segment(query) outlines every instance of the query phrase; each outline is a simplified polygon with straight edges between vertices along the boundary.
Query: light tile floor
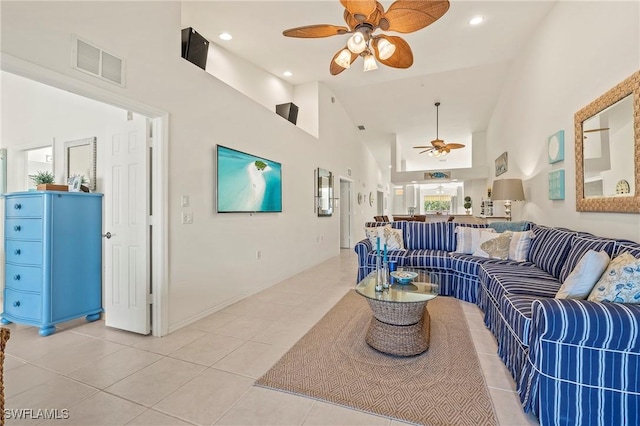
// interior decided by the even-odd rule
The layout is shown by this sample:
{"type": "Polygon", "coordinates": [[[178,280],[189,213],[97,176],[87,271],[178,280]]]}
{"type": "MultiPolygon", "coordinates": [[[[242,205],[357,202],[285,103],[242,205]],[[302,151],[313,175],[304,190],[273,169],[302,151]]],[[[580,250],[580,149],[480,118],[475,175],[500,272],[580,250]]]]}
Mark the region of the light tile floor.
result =
{"type": "MultiPolygon", "coordinates": [[[[6,409],[49,409],[68,410],[69,418],[54,420],[39,419],[21,420],[8,419],[6,424],[125,425],[399,425],[404,423],[311,399],[252,386],[254,381],[264,373],[348,291],[354,287],[357,259],[352,250],[342,250],[340,255],[163,338],[138,335],[106,327],[102,321],[87,324],[83,319],[62,324],[54,335],[44,338],[37,335],[37,328],[11,324],[12,335],[8,343],[4,365],[6,409]]],[[[505,425],[535,425],[538,421],[522,412],[511,377],[497,355],[495,339],[483,324],[480,310],[474,305],[465,302],[464,310],[500,424],[505,425]]]]}

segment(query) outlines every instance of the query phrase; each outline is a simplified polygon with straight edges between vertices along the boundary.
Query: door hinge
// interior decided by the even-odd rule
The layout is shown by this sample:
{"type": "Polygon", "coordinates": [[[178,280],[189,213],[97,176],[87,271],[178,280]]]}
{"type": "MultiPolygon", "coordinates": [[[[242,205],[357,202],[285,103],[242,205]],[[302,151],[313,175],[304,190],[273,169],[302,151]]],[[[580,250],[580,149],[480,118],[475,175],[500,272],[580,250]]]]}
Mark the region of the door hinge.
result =
{"type": "Polygon", "coordinates": [[[153,296],[152,294],[148,294],[146,300],[147,298],[147,304],[153,304],[153,296]]]}

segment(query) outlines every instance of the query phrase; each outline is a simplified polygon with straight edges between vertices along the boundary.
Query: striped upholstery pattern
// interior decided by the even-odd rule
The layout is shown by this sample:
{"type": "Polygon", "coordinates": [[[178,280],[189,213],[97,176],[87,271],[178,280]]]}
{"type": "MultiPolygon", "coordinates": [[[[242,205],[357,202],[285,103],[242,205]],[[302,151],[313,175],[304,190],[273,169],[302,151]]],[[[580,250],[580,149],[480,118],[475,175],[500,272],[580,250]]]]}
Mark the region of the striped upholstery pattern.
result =
{"type": "Polygon", "coordinates": [[[528,260],[532,262],[541,269],[558,278],[570,247],[571,241],[576,234],[575,232],[556,228],[552,228],[536,225],[531,228],[535,235],[531,243],[528,260]]]}
{"type": "Polygon", "coordinates": [[[495,300],[499,301],[504,294],[526,294],[541,297],[554,297],[561,285],[557,280],[546,272],[536,267],[522,268],[516,265],[503,265],[485,264],[481,268],[491,271],[491,278],[485,283],[488,291],[495,300]]]}
{"type": "Polygon", "coordinates": [[[517,264],[521,266],[534,266],[529,262],[516,262],[508,260],[502,260],[486,258],[460,253],[450,253],[451,261],[451,268],[455,275],[455,282],[454,286],[455,290],[454,297],[473,303],[477,303],[478,288],[480,281],[478,275],[480,266],[484,264],[517,264]]]}
{"type": "Polygon", "coordinates": [[[501,300],[500,307],[502,312],[510,327],[512,332],[522,346],[528,346],[531,320],[532,306],[533,301],[540,299],[536,296],[513,294],[506,294],[501,300]]]}
{"type": "Polygon", "coordinates": [[[440,280],[439,287],[440,285],[439,293],[440,295],[451,296],[455,296],[455,286],[454,288],[455,280],[455,275],[449,270],[441,270],[439,274],[440,280]]]}
{"type": "Polygon", "coordinates": [[[565,280],[588,250],[593,250],[597,252],[604,251],[612,258],[616,241],[611,239],[600,238],[589,234],[579,234],[572,239],[571,246],[561,270],[559,278],[560,282],[564,282],[565,280]]]}
{"type": "Polygon", "coordinates": [[[541,424],[567,425],[640,425],[640,381],[638,377],[640,369],[640,306],[611,303],[601,303],[563,299],[542,299],[534,302],[532,314],[535,319],[531,326],[529,354],[518,389],[525,411],[531,411],[539,417],[541,424]]]}
{"type": "Polygon", "coordinates": [[[627,252],[631,254],[636,258],[640,258],[640,244],[629,241],[618,241],[615,248],[615,254],[616,256],[623,253],[627,252]]]}
{"type": "Polygon", "coordinates": [[[365,239],[360,241],[354,246],[354,250],[357,255],[358,259],[358,268],[356,282],[357,283],[366,277],[370,271],[368,273],[368,263],[367,259],[368,255],[373,249],[373,245],[370,240],[365,238],[365,239]]]}
{"type": "Polygon", "coordinates": [[[482,265],[478,272],[480,283],[478,294],[477,305],[483,310],[485,324],[499,340],[504,333],[502,329],[503,323],[500,313],[500,301],[505,294],[531,294],[541,297],[554,297],[561,284],[553,277],[535,266],[531,266],[525,269],[519,267],[517,261],[510,264],[501,264],[487,263],[482,265]]]}
{"type": "Polygon", "coordinates": [[[404,257],[404,266],[419,268],[435,268],[450,269],[450,259],[449,252],[442,250],[415,249],[413,250],[409,250],[404,257]]]}
{"type": "Polygon", "coordinates": [[[528,351],[529,333],[531,321],[532,302],[538,298],[525,295],[505,295],[500,302],[500,339],[498,339],[498,354],[505,364],[517,383],[521,377],[526,358],[528,351]]]}
{"type": "Polygon", "coordinates": [[[454,253],[449,254],[451,258],[451,266],[454,271],[465,274],[478,275],[480,265],[485,264],[508,265],[529,266],[533,266],[533,263],[529,262],[518,262],[510,260],[503,260],[487,258],[460,253],[454,253]]]}
{"type": "Polygon", "coordinates": [[[477,275],[469,275],[457,273],[454,273],[453,278],[453,288],[452,295],[458,299],[473,303],[477,303],[479,283],[477,275]]]}
{"type": "Polygon", "coordinates": [[[438,250],[453,251],[455,243],[450,241],[451,237],[449,231],[450,225],[446,222],[427,223],[423,222],[407,222],[406,228],[408,237],[405,247],[408,249],[417,249],[438,250]]]}

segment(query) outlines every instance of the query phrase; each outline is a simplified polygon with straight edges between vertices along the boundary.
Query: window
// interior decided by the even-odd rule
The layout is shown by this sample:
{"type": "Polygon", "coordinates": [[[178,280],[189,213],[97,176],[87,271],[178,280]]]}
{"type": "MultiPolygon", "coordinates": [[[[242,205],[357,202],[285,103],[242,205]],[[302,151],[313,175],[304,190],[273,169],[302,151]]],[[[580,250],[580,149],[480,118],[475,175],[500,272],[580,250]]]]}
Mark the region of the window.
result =
{"type": "Polygon", "coordinates": [[[451,209],[451,195],[428,195],[424,197],[424,208],[425,214],[436,213],[438,212],[443,213],[449,213],[451,209]]]}

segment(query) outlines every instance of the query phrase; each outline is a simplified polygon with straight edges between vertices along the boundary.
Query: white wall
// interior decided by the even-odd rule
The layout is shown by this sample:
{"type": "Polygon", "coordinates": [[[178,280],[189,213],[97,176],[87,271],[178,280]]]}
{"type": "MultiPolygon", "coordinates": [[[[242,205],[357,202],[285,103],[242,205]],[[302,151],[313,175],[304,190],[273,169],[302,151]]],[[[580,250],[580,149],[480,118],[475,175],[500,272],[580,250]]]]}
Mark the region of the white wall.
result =
{"type": "Polygon", "coordinates": [[[319,107],[318,103],[319,89],[319,85],[318,81],[294,86],[293,93],[293,103],[299,107],[296,125],[310,134],[316,137],[319,137],[319,107]]]}
{"type": "MultiPolygon", "coordinates": [[[[329,90],[319,86],[320,139],[311,136],[207,73],[180,58],[180,2],[2,2],[2,51],[169,113],[169,318],[171,330],[184,325],[235,300],[264,288],[339,253],[339,214],[327,219],[315,216],[313,170],[319,166],[346,177],[346,169],[351,167],[356,193],[358,185],[375,190],[380,172],[368,151],[355,137],[355,127],[348,119],[339,102],[331,103],[329,90]],[[216,214],[214,202],[214,150],[217,143],[283,163],[283,214],[216,214]],[[70,68],[69,59],[71,33],[127,59],[126,87],[122,88],[98,80],[70,68]],[[193,225],[181,225],[181,195],[190,195],[193,225]],[[256,259],[256,250],[262,251],[262,259],[256,259]]],[[[356,230],[367,216],[372,217],[376,207],[358,206],[353,224],[356,230]]],[[[354,235],[355,242],[364,235],[354,235]]]]}
{"type": "Polygon", "coordinates": [[[524,178],[526,203],[513,203],[514,220],[526,219],[543,224],[591,232],[597,235],[630,239],[640,242],[640,214],[590,213],[576,212],[575,203],[576,192],[575,187],[574,114],[579,110],[639,69],[640,61],[640,2],[563,2],[557,3],[513,64],[488,128],[487,134],[489,162],[506,150],[509,155],[509,170],[500,178],[524,178]],[[547,161],[547,138],[560,129],[565,129],[565,161],[551,165],[547,161]],[[565,201],[548,201],[548,172],[565,168],[565,201]]]}
{"type": "Polygon", "coordinates": [[[234,55],[222,47],[214,43],[209,43],[206,71],[242,93],[268,109],[275,112],[275,105],[292,101],[293,96],[293,86],[274,76],[265,72],[256,66],[234,55]]]}
{"type": "MultiPolygon", "coordinates": [[[[64,162],[64,142],[96,136],[99,143],[104,140],[107,128],[126,122],[126,110],[101,103],[6,72],[0,72],[0,83],[2,88],[1,111],[2,124],[0,145],[8,151],[8,177],[7,192],[28,190],[25,186],[24,171],[20,163],[25,161],[21,151],[36,146],[53,145],[55,183],[65,183],[64,162]]],[[[102,169],[98,168],[97,182],[102,181],[102,169]]]]}
{"type": "MultiPolygon", "coordinates": [[[[275,113],[276,105],[291,102],[299,107],[297,126],[313,136],[318,137],[319,118],[318,113],[318,83],[315,82],[294,86],[237,56],[215,43],[209,43],[206,71],[251,99],[275,113]]],[[[185,27],[189,24],[183,22],[182,26],[185,27]]]]}

